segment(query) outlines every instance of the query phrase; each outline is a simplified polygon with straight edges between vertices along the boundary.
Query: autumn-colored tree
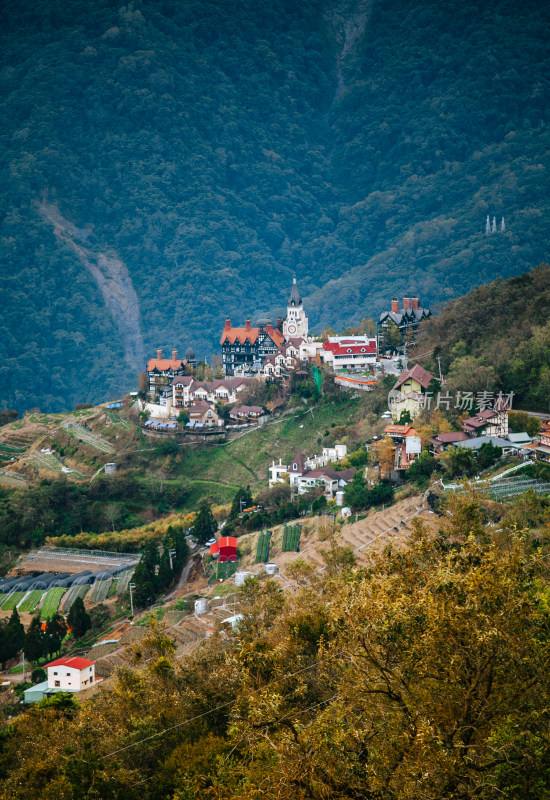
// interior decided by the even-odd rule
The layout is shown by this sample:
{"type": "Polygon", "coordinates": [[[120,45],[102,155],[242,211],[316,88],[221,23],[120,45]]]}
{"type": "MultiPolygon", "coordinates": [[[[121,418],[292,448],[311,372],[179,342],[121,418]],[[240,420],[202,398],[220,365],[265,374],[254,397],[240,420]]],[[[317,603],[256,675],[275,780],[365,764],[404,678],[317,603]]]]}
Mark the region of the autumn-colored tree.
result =
{"type": "Polygon", "coordinates": [[[372,464],[379,466],[380,476],[383,479],[387,477],[393,468],[395,460],[395,447],[392,439],[388,435],[382,439],[376,441],[371,444],[369,452],[369,458],[372,464]]]}

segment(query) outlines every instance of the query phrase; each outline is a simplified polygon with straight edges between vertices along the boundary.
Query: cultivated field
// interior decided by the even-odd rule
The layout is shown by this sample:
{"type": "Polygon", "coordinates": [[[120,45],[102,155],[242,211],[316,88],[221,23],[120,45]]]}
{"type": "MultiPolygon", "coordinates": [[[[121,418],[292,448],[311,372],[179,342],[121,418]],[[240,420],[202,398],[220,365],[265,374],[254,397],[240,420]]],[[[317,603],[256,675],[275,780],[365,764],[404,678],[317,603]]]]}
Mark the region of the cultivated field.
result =
{"type": "Polygon", "coordinates": [[[63,595],[68,589],[61,587],[53,587],[47,591],[43,599],[40,617],[44,620],[48,620],[57,612],[60,601],[63,595]]]}

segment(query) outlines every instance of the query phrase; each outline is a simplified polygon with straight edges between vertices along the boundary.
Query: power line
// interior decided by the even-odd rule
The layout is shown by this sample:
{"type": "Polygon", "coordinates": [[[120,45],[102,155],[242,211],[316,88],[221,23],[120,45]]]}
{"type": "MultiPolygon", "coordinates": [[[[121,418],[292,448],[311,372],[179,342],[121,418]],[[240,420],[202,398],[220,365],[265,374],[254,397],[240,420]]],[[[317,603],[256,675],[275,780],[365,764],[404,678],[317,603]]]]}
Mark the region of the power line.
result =
{"type": "MultiPolygon", "coordinates": [[[[108,758],[121,752],[128,750],[145,742],[163,735],[173,730],[191,723],[197,720],[214,713],[219,710],[226,708],[237,703],[236,699],[222,704],[216,707],[195,716],[182,721],[128,745],[120,748],[105,755],[104,758],[108,758]]],[[[278,680],[291,678],[313,668],[319,664],[330,659],[329,657],[317,660],[310,665],[280,678],[278,680]]]]}

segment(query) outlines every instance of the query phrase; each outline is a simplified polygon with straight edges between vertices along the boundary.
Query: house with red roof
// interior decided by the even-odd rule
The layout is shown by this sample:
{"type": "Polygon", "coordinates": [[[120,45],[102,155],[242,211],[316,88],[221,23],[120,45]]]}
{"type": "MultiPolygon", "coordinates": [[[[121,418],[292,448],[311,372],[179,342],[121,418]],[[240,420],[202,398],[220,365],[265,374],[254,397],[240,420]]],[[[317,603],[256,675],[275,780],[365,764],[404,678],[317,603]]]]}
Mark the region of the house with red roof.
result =
{"type": "Polygon", "coordinates": [[[223,420],[218,413],[215,407],[203,400],[194,403],[188,408],[189,420],[189,424],[196,427],[198,425],[204,427],[223,427],[223,420]]]}
{"type": "Polygon", "coordinates": [[[505,438],[508,434],[508,409],[507,404],[497,402],[494,408],[488,408],[481,411],[475,415],[463,421],[462,426],[462,430],[470,436],[478,437],[481,436],[498,437],[505,438]]]}
{"type": "Polygon", "coordinates": [[[219,401],[227,403],[235,403],[239,392],[247,388],[256,379],[250,378],[231,377],[209,381],[200,381],[192,376],[184,375],[175,377],[171,383],[173,395],[173,407],[182,408],[192,405],[194,401],[204,400],[211,403],[215,403],[219,401]]]}
{"type": "Polygon", "coordinates": [[[404,425],[388,424],[384,430],[384,434],[391,439],[394,445],[394,470],[398,472],[408,469],[413,462],[418,458],[421,452],[421,440],[415,428],[411,425],[404,425]]]}
{"type": "Polygon", "coordinates": [[[269,319],[260,319],[256,327],[252,327],[250,317],[246,321],[244,327],[232,327],[230,318],[227,318],[220,342],[222,349],[222,360],[226,375],[234,375],[236,371],[247,372],[257,371],[261,368],[266,357],[276,355],[285,341],[282,329],[282,319],[278,320],[275,327],[269,319]]]}
{"type": "Polygon", "coordinates": [[[308,337],[308,320],[304,312],[302,299],[294,277],[291,293],[287,306],[287,319],[278,318],[275,326],[270,319],[260,319],[253,328],[250,318],[246,319],[244,327],[233,327],[229,316],[226,320],[220,341],[224,371],[227,376],[242,374],[256,374],[262,377],[280,377],[282,369],[296,365],[301,342],[308,337]],[[264,365],[267,358],[271,359],[267,368],[267,374],[264,374],[264,365]]]}
{"type": "Polygon", "coordinates": [[[401,373],[392,390],[392,400],[390,408],[392,416],[395,421],[399,420],[401,415],[404,411],[408,411],[412,420],[416,417],[424,407],[425,399],[430,382],[434,379],[433,375],[416,363],[412,368],[401,373]]]}
{"type": "Polygon", "coordinates": [[[24,691],[24,703],[31,703],[38,702],[44,698],[59,692],[78,692],[94,686],[103,679],[95,677],[95,662],[81,657],[73,656],[58,659],[46,665],[47,673],[47,680],[33,686],[24,691]]]}
{"type": "Polygon", "coordinates": [[[425,394],[431,381],[435,378],[433,375],[416,363],[412,368],[401,373],[393,388],[394,390],[398,390],[403,394],[410,392],[414,392],[420,394],[425,394]]]}
{"type": "Polygon", "coordinates": [[[211,544],[209,553],[214,558],[218,558],[220,562],[235,561],[237,560],[237,538],[228,536],[226,537],[222,537],[216,542],[211,544]]]}
{"type": "Polygon", "coordinates": [[[460,442],[464,441],[470,438],[470,435],[464,431],[458,431],[460,432],[438,433],[429,441],[431,455],[437,455],[443,452],[449,448],[455,446],[460,442]]]}
{"type": "Polygon", "coordinates": [[[47,664],[46,667],[48,675],[48,688],[57,688],[63,691],[69,691],[76,692],[89,687],[95,683],[95,666],[94,662],[84,658],[73,656],[74,657],[61,658],[47,664]]]}
{"type": "Polygon", "coordinates": [[[146,369],[150,394],[154,396],[160,397],[161,392],[168,390],[171,395],[171,390],[168,388],[175,375],[185,375],[187,361],[178,357],[177,349],[172,350],[172,358],[163,358],[162,349],[158,348],[156,358],[149,359],[146,369]]]}
{"type": "Polygon", "coordinates": [[[365,336],[334,336],[329,338],[323,343],[322,360],[335,371],[347,369],[364,369],[376,363],[377,357],[377,339],[365,336]]]}
{"type": "Polygon", "coordinates": [[[263,407],[257,406],[238,405],[233,408],[230,413],[230,418],[241,422],[256,421],[260,420],[263,417],[267,417],[267,412],[263,407]]]}
{"type": "Polygon", "coordinates": [[[356,468],[352,467],[344,470],[337,471],[329,466],[325,466],[305,472],[298,480],[298,493],[303,494],[317,487],[322,487],[324,495],[330,500],[334,499],[337,491],[343,489],[352,479],[356,472],[356,468]]]}

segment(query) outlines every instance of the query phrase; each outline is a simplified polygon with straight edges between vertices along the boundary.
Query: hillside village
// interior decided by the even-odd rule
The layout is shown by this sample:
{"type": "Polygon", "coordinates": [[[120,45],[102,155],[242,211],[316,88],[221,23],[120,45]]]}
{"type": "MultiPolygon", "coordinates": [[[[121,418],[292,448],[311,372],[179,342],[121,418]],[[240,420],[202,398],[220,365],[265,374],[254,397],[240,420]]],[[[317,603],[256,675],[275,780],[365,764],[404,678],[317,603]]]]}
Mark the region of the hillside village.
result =
{"type": "MultiPolygon", "coordinates": [[[[345,392],[372,392],[388,375],[395,374],[396,382],[389,388],[387,417],[391,419],[380,435],[387,440],[386,453],[378,477],[400,484],[406,472],[424,452],[438,457],[450,447],[464,448],[475,453],[485,444],[500,449],[504,455],[544,458],[544,443],[535,441],[525,432],[509,432],[508,413],[513,408],[513,394],[459,391],[454,397],[445,392],[445,378],[430,373],[417,362],[407,369],[407,353],[414,347],[419,326],[433,316],[431,310],[421,306],[418,296],[404,297],[401,305],[394,296],[390,310],[381,313],[376,328],[371,320],[371,335],[363,335],[358,331],[337,335],[331,332],[326,337],[310,336],[308,319],[297,283],[294,279],[288,301],[286,318],[278,318],[275,325],[270,319],[260,319],[254,328],[248,316],[243,327],[234,327],[227,317],[220,340],[221,360],[212,359],[217,374],[212,380],[196,378],[197,364],[193,348],[187,348],[185,360],[178,360],[175,349],[170,360],[163,358],[161,349],[147,364],[146,377],[147,390],[142,407],[148,418],[143,424],[149,431],[160,434],[188,434],[209,436],[215,432],[242,429],[243,425],[264,425],[275,409],[272,404],[249,404],[240,401],[247,395],[262,394],[269,384],[286,391],[292,382],[295,388],[313,381],[318,388],[322,383],[322,374],[332,374],[335,385],[345,392]],[[461,411],[456,431],[447,431],[445,419],[442,430],[434,429],[430,438],[422,442],[413,422],[425,411],[461,411]]],[[[291,465],[274,464],[270,467],[269,486],[286,481],[294,491],[303,494],[315,487],[322,487],[327,498],[343,506],[343,490],[356,472],[352,467],[337,474],[328,463],[342,461],[346,454],[345,446],[340,457],[307,456],[298,449],[291,465]]],[[[377,445],[378,438],[364,446],[377,445]]]]}
{"type": "Polygon", "coordinates": [[[514,409],[514,393],[458,386],[443,373],[423,367],[415,339],[432,314],[411,297],[380,315],[378,328],[312,336],[297,284],[292,284],[286,318],[233,328],[227,319],[220,340],[221,356],[210,365],[199,362],[190,346],[181,360],[176,349],[165,359],[160,349],[139,378],[139,390],[118,400],[60,415],[29,414],[0,426],[0,486],[6,488],[4,518],[13,549],[2,550],[7,575],[0,580],[0,654],[5,688],[0,713],[19,714],[24,706],[41,707],[65,695],[85,704],[117,683],[120,668],[135,669],[135,653],[149,646],[152,629],[165,631],[173,642],[175,660],[201,656],[212,640],[230,648],[247,616],[252,583],[264,588],[269,580],[290,598],[332,576],[336,564],[371,567],[378,554],[408,547],[421,530],[437,537],[447,513],[468,492],[490,506],[494,519],[526,504],[533,515],[550,492],[550,422],[514,409]],[[13,500],[24,495],[31,510],[38,502],[40,530],[13,500]]]}

